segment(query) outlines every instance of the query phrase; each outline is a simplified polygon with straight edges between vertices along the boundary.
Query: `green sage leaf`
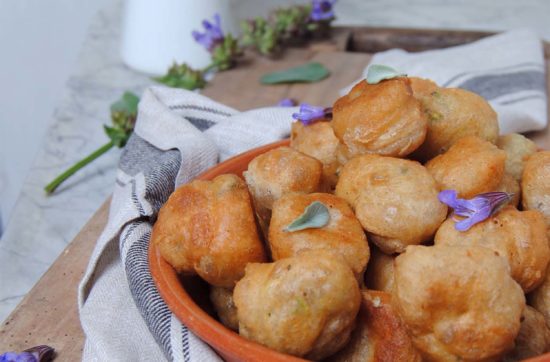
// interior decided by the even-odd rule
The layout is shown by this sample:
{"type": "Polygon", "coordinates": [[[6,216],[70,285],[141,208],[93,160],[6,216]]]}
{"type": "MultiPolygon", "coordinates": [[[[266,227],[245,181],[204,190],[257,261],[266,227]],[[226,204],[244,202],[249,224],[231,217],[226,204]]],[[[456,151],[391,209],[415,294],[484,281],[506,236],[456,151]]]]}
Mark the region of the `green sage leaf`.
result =
{"type": "Polygon", "coordinates": [[[131,115],[135,116],[137,114],[137,110],[139,101],[139,97],[132,92],[126,91],[120,99],[115,102],[111,105],[111,112],[120,112],[127,115],[131,115]]]}
{"type": "Polygon", "coordinates": [[[104,128],[107,135],[114,143],[117,147],[123,147],[133,130],[137,116],[139,99],[135,94],[128,91],[126,91],[119,100],[111,104],[111,119],[113,127],[104,128]]]}
{"type": "Polygon", "coordinates": [[[316,62],[311,62],[307,64],[281,71],[270,73],[262,76],[260,80],[262,84],[298,83],[299,82],[316,82],[328,77],[331,72],[321,64],[316,62]]]}
{"type": "Polygon", "coordinates": [[[302,214],[291,223],[283,230],[290,232],[292,232],[312,228],[320,228],[325,226],[329,221],[330,216],[328,208],[322,203],[318,201],[314,201],[308,206],[306,208],[302,214]]]}
{"type": "Polygon", "coordinates": [[[114,127],[110,127],[106,125],[104,125],[104,130],[107,136],[112,140],[114,145],[121,148],[125,145],[131,133],[119,128],[114,127]]]}
{"type": "MultiPolygon", "coordinates": [[[[171,87],[192,90],[202,88],[206,85],[206,81],[204,77],[203,71],[194,69],[184,63],[178,64],[174,62],[172,66],[168,70],[166,74],[160,77],[154,77],[153,80],[171,87]]],[[[219,53],[218,47],[217,46],[217,50],[219,53]]]]}
{"type": "Polygon", "coordinates": [[[407,74],[398,71],[388,66],[384,65],[377,64],[373,64],[368,68],[366,80],[368,84],[377,84],[383,80],[393,79],[394,78],[407,76],[407,74]]]}

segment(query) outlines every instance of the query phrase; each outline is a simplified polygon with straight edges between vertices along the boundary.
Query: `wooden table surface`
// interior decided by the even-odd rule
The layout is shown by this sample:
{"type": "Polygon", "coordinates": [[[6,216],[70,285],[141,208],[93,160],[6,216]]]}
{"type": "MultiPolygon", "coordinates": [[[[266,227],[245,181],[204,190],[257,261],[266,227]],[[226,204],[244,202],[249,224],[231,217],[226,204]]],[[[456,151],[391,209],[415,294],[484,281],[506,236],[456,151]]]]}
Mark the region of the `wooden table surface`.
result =
{"type": "MultiPolygon", "coordinates": [[[[317,105],[329,106],[338,96],[338,91],[356,79],[371,59],[369,53],[343,51],[347,49],[364,51],[384,49],[402,41],[409,50],[419,50],[444,46],[442,34],[448,39],[447,45],[478,39],[484,33],[421,31],[401,31],[378,29],[377,36],[366,40],[364,31],[357,32],[354,40],[347,31],[338,32],[332,41],[316,43],[306,49],[289,49],[281,59],[274,60],[250,56],[236,69],[218,74],[203,92],[207,96],[240,110],[272,105],[287,97],[317,105]],[[330,77],[318,83],[269,86],[260,85],[258,79],[263,74],[301,64],[307,61],[319,61],[331,71],[330,77]],[[412,35],[418,42],[416,48],[413,42],[403,42],[403,38],[412,35]],[[425,39],[434,39],[432,45],[425,39]],[[367,47],[366,41],[372,42],[367,47]]],[[[0,352],[11,350],[19,351],[35,345],[47,344],[57,349],[57,361],[76,361],[81,359],[84,337],[79,321],[77,305],[77,286],[83,274],[95,243],[107,221],[109,200],[107,200],[6,320],[0,327],[0,352]]],[[[529,135],[542,147],[550,149],[550,133],[546,130],[529,135]]],[[[547,85],[550,85],[550,64],[547,60],[547,85]]]]}

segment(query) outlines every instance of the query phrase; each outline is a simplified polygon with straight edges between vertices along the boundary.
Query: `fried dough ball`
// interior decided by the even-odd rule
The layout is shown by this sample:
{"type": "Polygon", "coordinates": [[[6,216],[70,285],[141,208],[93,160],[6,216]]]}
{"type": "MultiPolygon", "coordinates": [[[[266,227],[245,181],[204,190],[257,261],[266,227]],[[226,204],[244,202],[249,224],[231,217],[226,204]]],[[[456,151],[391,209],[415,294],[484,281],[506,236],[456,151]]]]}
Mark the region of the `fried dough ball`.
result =
{"type": "Polygon", "coordinates": [[[413,93],[414,97],[421,101],[427,97],[431,97],[433,92],[440,90],[436,83],[431,80],[415,77],[409,77],[410,83],[413,93]]]}
{"type": "Polygon", "coordinates": [[[407,245],[418,244],[429,239],[446,217],[447,207],[438,201],[438,191],[434,180],[424,167],[417,162],[408,160],[374,155],[365,155],[353,159],[346,164],[341,171],[335,194],[345,199],[355,210],[356,215],[365,230],[371,233],[369,237],[383,252],[390,254],[403,251],[407,245]]]}
{"type": "Polygon", "coordinates": [[[492,143],[496,143],[499,133],[497,115],[487,101],[478,95],[463,89],[453,88],[440,88],[430,93],[430,97],[420,97],[422,109],[427,118],[428,128],[425,141],[412,156],[416,159],[426,161],[448,150],[458,140],[467,136],[475,136],[492,143]]]}
{"type": "Polygon", "coordinates": [[[518,361],[528,358],[538,356],[550,351],[550,330],[547,326],[543,315],[530,306],[526,306],[523,313],[521,325],[519,333],[515,340],[515,348],[505,356],[504,360],[505,362],[518,361]]]}
{"type": "Polygon", "coordinates": [[[238,327],[237,310],[233,301],[233,290],[221,287],[210,286],[210,292],[209,296],[213,306],[222,324],[227,327],[235,331],[238,331],[238,327]]]}
{"type": "Polygon", "coordinates": [[[262,221],[267,225],[270,219],[273,202],[285,194],[294,192],[301,193],[308,193],[320,191],[322,179],[322,163],[318,160],[295,150],[289,147],[280,147],[262,154],[253,159],[248,166],[248,170],[243,173],[245,180],[252,195],[256,212],[262,221]]]}
{"type": "Polygon", "coordinates": [[[196,180],[182,186],[175,190],[161,209],[153,229],[151,240],[157,245],[163,258],[179,272],[197,274],[212,285],[231,288],[244,274],[244,268],[248,262],[261,262],[266,260],[265,253],[257,231],[250,198],[246,185],[237,175],[228,174],[219,176],[210,181],[196,180]]]}
{"type": "Polygon", "coordinates": [[[476,246],[452,246],[438,245],[429,247],[423,246],[411,246],[402,254],[397,257],[395,263],[395,281],[393,293],[393,304],[406,326],[412,338],[414,345],[427,360],[444,361],[473,361],[498,358],[513,347],[515,338],[520,328],[520,320],[525,304],[525,299],[521,287],[510,277],[509,268],[505,260],[487,248],[476,246]]]}
{"type": "Polygon", "coordinates": [[[335,135],[330,122],[315,122],[306,126],[298,121],[292,124],[291,129],[291,147],[322,162],[323,166],[323,182],[327,190],[333,190],[337,182],[338,177],[337,172],[339,165],[336,155],[337,149],[339,142],[335,135]]]}
{"type": "Polygon", "coordinates": [[[529,293],[528,298],[529,304],[543,315],[546,321],[547,326],[550,328],[550,268],[547,268],[544,278],[541,284],[533,292],[529,293]]]}
{"type": "Polygon", "coordinates": [[[351,270],[343,259],[325,250],[303,252],[296,256],[265,264],[255,263],[247,264],[245,277],[238,282],[234,291],[234,301],[237,308],[239,324],[239,333],[246,338],[257,342],[277,351],[314,360],[323,359],[340,349],[348,342],[361,301],[359,286],[351,270]]]}
{"type": "Polygon", "coordinates": [[[520,202],[521,191],[519,183],[513,176],[505,172],[501,181],[501,182],[495,191],[505,192],[514,195],[508,204],[518,207],[520,202]]]}
{"type": "Polygon", "coordinates": [[[506,152],[505,171],[514,177],[519,182],[521,178],[525,163],[529,157],[531,155],[537,151],[537,146],[534,142],[520,134],[513,133],[505,135],[499,137],[497,143],[498,147],[506,152]]]}
{"type": "Polygon", "coordinates": [[[377,154],[390,156],[403,157],[415,150],[425,139],[427,128],[426,118],[421,110],[420,103],[413,95],[409,79],[404,77],[383,81],[377,84],[369,84],[364,80],[354,86],[350,92],[336,101],[333,107],[333,119],[332,124],[335,134],[345,147],[345,152],[347,159],[364,154],[377,154]]]}
{"type": "Polygon", "coordinates": [[[370,289],[391,293],[393,289],[394,279],[394,273],[393,264],[395,256],[385,254],[378,250],[378,248],[372,248],[370,258],[365,275],[365,284],[370,289]]]}
{"type": "Polygon", "coordinates": [[[414,347],[402,322],[391,304],[391,294],[382,291],[362,291],[362,303],[357,319],[357,324],[353,332],[349,343],[337,354],[330,358],[331,362],[414,362],[420,362],[421,358],[418,352],[414,347]]]}
{"type": "Polygon", "coordinates": [[[524,209],[540,211],[545,217],[547,225],[550,228],[550,151],[537,152],[530,156],[525,165],[521,182],[522,196],[522,204],[524,209]]]}
{"type": "Polygon", "coordinates": [[[434,158],[427,163],[426,167],[437,183],[441,190],[448,189],[456,190],[460,198],[471,198],[478,194],[486,192],[495,191],[501,183],[504,173],[504,166],[506,157],[506,153],[492,144],[477,137],[470,136],[461,139],[455,142],[447,152],[434,158]]]}
{"type": "Polygon", "coordinates": [[[459,231],[455,229],[455,221],[450,217],[442,224],[435,236],[435,245],[472,246],[481,246],[493,250],[499,255],[506,259],[510,266],[512,278],[521,286],[526,293],[536,288],[543,280],[550,258],[550,250],[546,233],[546,227],[543,216],[537,211],[518,211],[514,206],[507,206],[499,212],[485,220],[473,226],[468,231],[459,231]]]}
{"type": "Polygon", "coordinates": [[[283,196],[273,204],[272,216],[269,231],[269,243],[273,260],[277,260],[297,255],[300,251],[321,249],[336,253],[343,257],[354,273],[358,281],[362,281],[363,274],[369,259],[370,253],[366,236],[359,222],[346,201],[334,195],[322,193],[314,193],[312,194],[291,194],[283,196]],[[330,217],[328,224],[321,228],[313,228],[289,232],[284,229],[301,215],[308,206],[315,201],[321,202],[328,208],[330,217]]]}

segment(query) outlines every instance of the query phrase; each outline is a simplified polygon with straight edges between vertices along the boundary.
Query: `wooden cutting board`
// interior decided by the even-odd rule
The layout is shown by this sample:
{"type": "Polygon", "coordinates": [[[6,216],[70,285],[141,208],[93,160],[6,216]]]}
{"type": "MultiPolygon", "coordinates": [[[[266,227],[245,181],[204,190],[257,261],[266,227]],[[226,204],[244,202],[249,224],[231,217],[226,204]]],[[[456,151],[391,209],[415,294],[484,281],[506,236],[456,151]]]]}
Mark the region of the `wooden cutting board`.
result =
{"type": "MultiPolygon", "coordinates": [[[[396,47],[400,47],[410,51],[417,51],[452,46],[473,41],[491,33],[476,32],[371,28],[338,28],[331,40],[312,43],[307,49],[289,48],[280,59],[267,59],[248,54],[238,68],[218,74],[203,92],[206,96],[240,110],[258,107],[275,105],[280,100],[287,97],[317,105],[331,105],[338,96],[338,91],[358,78],[374,52],[396,47]],[[325,65],[331,72],[330,77],[318,83],[289,85],[265,86],[259,83],[260,76],[268,72],[285,69],[291,66],[302,64],[307,61],[317,61],[325,65]]],[[[77,302],[77,286],[82,276],[95,243],[108,219],[108,199],[90,220],[18,306],[0,327],[0,352],[11,350],[22,350],[34,345],[47,344],[56,348],[59,361],[76,361],[81,359],[84,337],[78,317],[77,302]]],[[[550,149],[550,135],[547,130],[529,134],[542,148],[550,149]]],[[[546,45],[547,85],[550,85],[550,63],[548,59],[550,46],[546,45]]]]}

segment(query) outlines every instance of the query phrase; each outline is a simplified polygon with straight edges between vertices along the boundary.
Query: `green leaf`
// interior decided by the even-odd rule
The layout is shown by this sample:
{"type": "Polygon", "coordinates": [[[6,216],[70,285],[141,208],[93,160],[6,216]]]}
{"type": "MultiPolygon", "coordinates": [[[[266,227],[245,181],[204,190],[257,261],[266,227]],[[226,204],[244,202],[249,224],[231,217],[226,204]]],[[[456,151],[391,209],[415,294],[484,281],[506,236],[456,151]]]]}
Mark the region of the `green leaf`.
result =
{"type": "Polygon", "coordinates": [[[393,79],[394,78],[407,76],[407,74],[398,71],[388,66],[384,65],[377,64],[373,64],[368,68],[366,80],[368,84],[377,84],[383,80],[393,79]]]}
{"type": "Polygon", "coordinates": [[[242,51],[238,44],[238,41],[231,34],[227,34],[224,39],[223,43],[216,46],[211,53],[211,56],[214,66],[220,71],[228,70],[234,66],[238,58],[242,55],[242,51]]]}
{"type": "Polygon", "coordinates": [[[120,148],[124,146],[129,138],[131,132],[125,132],[124,130],[114,127],[110,127],[106,125],[104,125],[104,130],[107,135],[112,141],[114,145],[120,148]]]}
{"type": "Polygon", "coordinates": [[[291,232],[312,228],[320,228],[325,226],[329,221],[330,215],[327,207],[322,203],[318,201],[314,201],[308,206],[306,208],[302,214],[291,223],[283,230],[291,232]]]}
{"type": "Polygon", "coordinates": [[[274,27],[281,36],[281,38],[287,40],[292,38],[308,36],[308,27],[311,23],[310,15],[312,6],[308,5],[304,6],[300,5],[296,5],[285,8],[279,8],[273,11],[269,19],[274,23],[274,27]]]}
{"type": "Polygon", "coordinates": [[[263,55],[273,55],[280,49],[280,35],[276,28],[276,26],[270,23],[264,18],[259,17],[252,20],[244,21],[241,25],[243,32],[242,31],[241,41],[242,45],[251,47],[255,49],[263,55]]]}
{"type": "Polygon", "coordinates": [[[137,114],[137,110],[139,101],[139,97],[132,92],[126,91],[121,98],[112,104],[110,108],[111,112],[120,112],[127,115],[131,115],[135,116],[137,114]]]}
{"type": "Polygon", "coordinates": [[[184,63],[180,64],[174,63],[168,70],[166,74],[160,77],[154,77],[153,80],[171,87],[186,89],[191,90],[202,88],[206,85],[203,72],[200,70],[196,70],[184,63]]]}
{"type": "Polygon", "coordinates": [[[262,84],[296,83],[297,82],[314,82],[319,81],[327,77],[330,73],[321,63],[314,62],[285,70],[271,73],[262,76],[260,80],[262,84]]]}

